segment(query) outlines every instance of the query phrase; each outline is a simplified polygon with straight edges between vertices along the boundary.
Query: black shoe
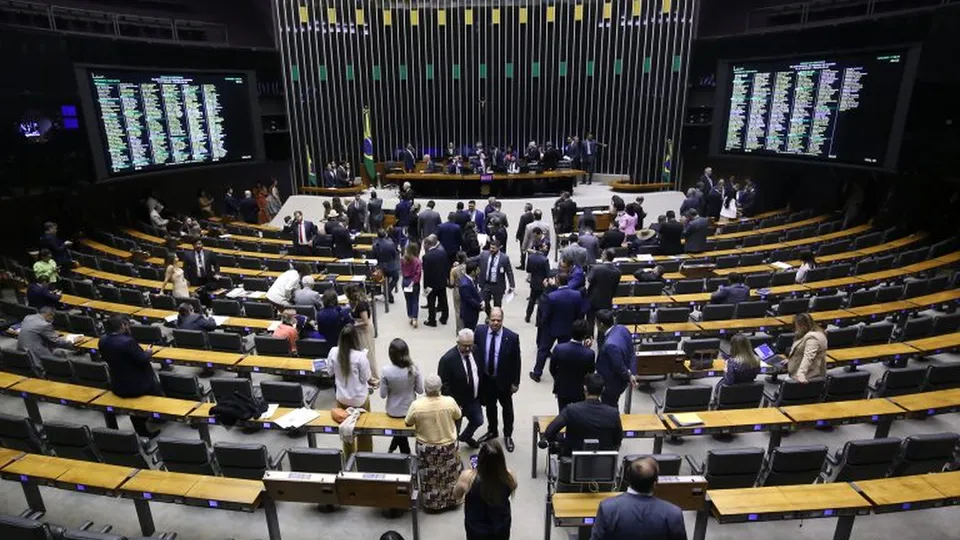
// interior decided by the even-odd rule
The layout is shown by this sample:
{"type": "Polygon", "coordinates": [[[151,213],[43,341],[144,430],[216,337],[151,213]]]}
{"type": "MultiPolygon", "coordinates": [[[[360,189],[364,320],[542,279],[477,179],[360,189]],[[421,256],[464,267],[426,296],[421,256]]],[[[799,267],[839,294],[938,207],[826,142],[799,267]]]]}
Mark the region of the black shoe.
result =
{"type": "Polygon", "coordinates": [[[524,267],[522,266],[517,266],[519,267],[515,267],[515,269],[520,270],[524,270],[524,267]]]}
{"type": "Polygon", "coordinates": [[[536,374],[536,373],[531,371],[529,374],[530,379],[538,383],[541,381],[541,375],[536,374]]]}
{"type": "Polygon", "coordinates": [[[424,326],[433,327],[437,327],[437,322],[433,321],[424,321],[424,326]]]}
{"type": "Polygon", "coordinates": [[[439,320],[440,324],[445,325],[447,325],[448,321],[446,320],[439,320]]]}
{"type": "Polygon", "coordinates": [[[531,321],[531,317],[526,315],[525,320],[526,323],[530,323],[531,321]]]}
{"type": "Polygon", "coordinates": [[[508,452],[514,452],[515,448],[515,445],[512,437],[505,437],[504,440],[504,444],[508,452]]]}
{"type": "Polygon", "coordinates": [[[390,298],[388,299],[390,300],[388,300],[390,304],[394,304],[395,302],[394,298],[392,297],[390,298]]]}
{"type": "Polygon", "coordinates": [[[476,441],[481,444],[494,439],[499,436],[497,432],[489,431],[476,441]]]}
{"type": "Polygon", "coordinates": [[[477,449],[480,447],[480,443],[476,440],[471,437],[469,438],[461,438],[460,441],[466,444],[471,448],[473,449],[477,449]]]}

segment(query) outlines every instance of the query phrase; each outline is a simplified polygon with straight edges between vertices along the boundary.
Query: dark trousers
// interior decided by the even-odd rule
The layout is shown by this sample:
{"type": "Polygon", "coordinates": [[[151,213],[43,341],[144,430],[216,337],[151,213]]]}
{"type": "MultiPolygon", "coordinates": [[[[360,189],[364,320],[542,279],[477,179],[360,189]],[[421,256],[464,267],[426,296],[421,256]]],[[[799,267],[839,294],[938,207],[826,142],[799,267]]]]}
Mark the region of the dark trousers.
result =
{"type": "Polygon", "coordinates": [[[531,289],[531,290],[526,309],[526,317],[528,320],[532,316],[534,308],[539,300],[543,293],[543,290],[531,289]]]}
{"type": "Polygon", "coordinates": [[[411,452],[408,438],[406,437],[396,436],[391,439],[391,441],[388,452],[392,453],[394,449],[398,449],[400,453],[405,454],[411,454],[411,452]]]}
{"type": "Polygon", "coordinates": [[[420,284],[418,283],[414,283],[412,292],[404,292],[407,314],[408,318],[413,319],[417,319],[419,314],[419,308],[420,284]]]}
{"type": "MultiPolygon", "coordinates": [[[[154,431],[149,429],[147,425],[148,419],[144,417],[131,415],[130,420],[135,432],[141,437],[150,437],[156,434],[154,431]]],[[[164,393],[158,381],[154,379],[152,387],[142,394],[143,395],[164,396],[164,393]]],[[[135,397],[133,396],[121,396],[124,397],[135,397]]]]}
{"type": "Polygon", "coordinates": [[[446,287],[434,287],[427,296],[428,314],[428,322],[435,323],[437,320],[436,316],[438,311],[440,312],[440,320],[441,324],[446,324],[449,316],[449,310],[446,291],[446,287]]]}
{"type": "Polygon", "coordinates": [[[483,423],[483,411],[479,400],[475,400],[466,405],[461,405],[462,418],[457,421],[457,429],[460,430],[462,423],[464,417],[467,421],[467,425],[460,434],[458,440],[472,439],[475,433],[483,423]]]}
{"type": "Polygon", "coordinates": [[[292,254],[303,256],[313,256],[313,250],[311,244],[294,244],[291,250],[292,254]]]}
{"type": "Polygon", "coordinates": [[[389,302],[394,302],[394,293],[397,287],[397,284],[399,280],[399,270],[395,270],[391,271],[384,270],[383,273],[386,280],[387,278],[387,297],[389,302]]]}
{"type": "Polygon", "coordinates": [[[585,171],[587,172],[586,177],[586,184],[592,184],[593,175],[594,175],[596,163],[596,155],[583,156],[582,163],[585,171]]]}
{"type": "Polygon", "coordinates": [[[544,367],[553,347],[557,343],[564,343],[570,340],[570,336],[567,336],[544,338],[538,336],[538,348],[536,362],[533,371],[538,376],[542,375],[544,367]]]}
{"type": "Polygon", "coordinates": [[[624,390],[623,388],[618,388],[606,389],[606,387],[604,391],[601,395],[600,401],[605,404],[618,408],[619,400],[620,396],[624,390]]]}
{"type": "Polygon", "coordinates": [[[523,249],[523,245],[522,241],[519,241],[520,257],[520,265],[519,263],[520,268],[524,268],[525,270],[526,264],[526,256],[527,254],[525,249],[523,249]]]}
{"type": "Polygon", "coordinates": [[[504,428],[503,433],[505,437],[512,437],[514,422],[514,409],[512,397],[513,393],[510,388],[501,389],[494,386],[486,391],[484,398],[484,402],[488,427],[488,432],[498,432],[499,423],[498,418],[498,402],[503,410],[503,420],[504,428]]]}
{"type": "Polygon", "coordinates": [[[505,290],[501,283],[496,285],[485,285],[481,293],[484,303],[484,308],[485,312],[489,317],[492,302],[493,306],[502,307],[502,302],[505,290]]]}

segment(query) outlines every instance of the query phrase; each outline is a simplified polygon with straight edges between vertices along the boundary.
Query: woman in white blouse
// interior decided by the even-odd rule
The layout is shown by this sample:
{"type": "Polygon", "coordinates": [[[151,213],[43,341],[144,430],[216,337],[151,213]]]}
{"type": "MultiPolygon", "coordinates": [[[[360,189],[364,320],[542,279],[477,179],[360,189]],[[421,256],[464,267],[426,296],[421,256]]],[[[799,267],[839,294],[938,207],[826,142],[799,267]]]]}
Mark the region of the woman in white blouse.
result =
{"type": "Polygon", "coordinates": [[[795,278],[795,283],[800,284],[805,283],[807,279],[807,275],[809,271],[817,267],[817,264],[814,256],[812,252],[806,249],[805,251],[801,252],[799,256],[801,263],[797,271],[795,278]]]}
{"type": "MultiPolygon", "coordinates": [[[[344,409],[352,407],[370,410],[370,400],[369,396],[372,391],[368,383],[371,377],[371,370],[366,351],[360,348],[360,342],[357,330],[351,323],[341,329],[338,345],[330,350],[328,358],[331,362],[335,378],[336,397],[337,407],[344,409]]],[[[352,445],[344,444],[344,452],[363,451],[372,452],[372,436],[356,436],[355,450],[352,445]]]]}
{"type": "MultiPolygon", "coordinates": [[[[396,418],[405,418],[410,406],[419,394],[423,394],[423,376],[416,364],[412,362],[408,345],[403,339],[395,338],[389,343],[388,354],[391,363],[383,368],[380,390],[380,396],[386,399],[386,412],[389,417],[396,418]]],[[[394,436],[387,451],[392,453],[396,449],[405,454],[410,454],[410,446],[407,438],[402,436],[394,436]]]]}

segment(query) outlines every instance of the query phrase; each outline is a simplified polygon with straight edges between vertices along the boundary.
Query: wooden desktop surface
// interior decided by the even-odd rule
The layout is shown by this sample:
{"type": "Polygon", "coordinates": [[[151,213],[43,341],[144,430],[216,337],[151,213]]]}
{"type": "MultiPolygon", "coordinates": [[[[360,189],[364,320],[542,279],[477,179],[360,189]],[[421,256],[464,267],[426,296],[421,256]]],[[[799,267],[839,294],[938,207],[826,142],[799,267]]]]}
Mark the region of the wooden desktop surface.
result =
{"type": "Polygon", "coordinates": [[[5,372],[0,372],[0,388],[4,389],[8,388],[25,379],[25,377],[11,373],[5,372]]]}
{"type": "Polygon", "coordinates": [[[390,417],[385,413],[379,412],[363,413],[357,423],[357,428],[371,430],[383,430],[388,429],[394,431],[407,431],[415,429],[405,424],[404,418],[396,418],[390,417]]]}
{"type": "Polygon", "coordinates": [[[28,378],[12,386],[10,389],[16,392],[23,392],[33,395],[56,399],[62,399],[74,402],[86,404],[94,400],[106,392],[102,389],[42,379],[28,378]]]}
{"type": "Polygon", "coordinates": [[[185,417],[200,404],[191,400],[182,400],[157,396],[143,396],[135,398],[120,398],[110,391],[95,400],[90,404],[100,407],[110,407],[121,410],[142,411],[176,417],[185,417]]]}
{"type": "Polygon", "coordinates": [[[26,454],[21,458],[9,464],[2,469],[3,474],[24,475],[39,479],[51,481],[55,480],[78,464],[84,464],[89,463],[37,454],[26,454]]]}
{"type": "Polygon", "coordinates": [[[953,332],[955,333],[946,334],[904,342],[904,344],[922,352],[929,352],[960,347],[960,332],[953,332]]]}
{"type": "Polygon", "coordinates": [[[843,401],[781,407],[780,410],[791,419],[797,422],[814,422],[818,420],[840,420],[851,418],[868,417],[878,415],[903,414],[903,410],[895,404],[885,399],[843,401]]]}
{"type": "Polygon", "coordinates": [[[112,247],[93,240],[84,238],[77,241],[78,243],[84,245],[101,252],[123,259],[128,259],[132,256],[130,252],[112,247]]]}
{"type": "Polygon", "coordinates": [[[756,409],[714,410],[695,412],[703,423],[698,425],[682,427],[675,424],[669,413],[662,416],[670,431],[690,433],[702,428],[711,429],[733,428],[747,426],[772,426],[790,424],[791,420],[779,410],[774,408],[760,408],[756,409]]]}
{"type": "Polygon", "coordinates": [[[734,333],[740,330],[758,329],[762,330],[773,327],[783,326],[788,324],[781,319],[776,317],[762,317],[756,318],[735,319],[714,321],[702,321],[697,323],[702,330],[709,332],[734,333]]]}
{"type": "MultiPolygon", "coordinates": [[[[667,430],[660,418],[655,414],[620,414],[622,429],[624,432],[665,433],[667,430]]],[[[543,433],[556,416],[536,416],[535,419],[537,423],[539,432],[543,433]]]]}
{"type": "Polygon", "coordinates": [[[56,479],[58,483],[74,484],[112,490],[116,489],[136,473],[137,469],[133,468],[99,463],[85,462],[77,462],[82,464],[71,468],[56,479]]]}
{"type": "Polygon", "coordinates": [[[861,346],[849,348],[828,350],[827,357],[835,362],[845,362],[873,358],[880,358],[898,355],[911,354],[917,352],[911,347],[902,343],[888,343],[888,344],[861,346]]]}
{"type": "Polygon", "coordinates": [[[700,327],[698,323],[688,322],[680,323],[655,323],[627,326],[634,334],[657,334],[655,333],[671,334],[675,333],[688,334],[700,332],[700,327]]]}
{"type": "Polygon", "coordinates": [[[960,498],[960,471],[953,471],[949,472],[943,472],[934,474],[924,475],[925,481],[942,493],[945,496],[953,499],[960,498]]]}
{"type": "Polygon", "coordinates": [[[17,450],[10,449],[4,448],[0,448],[0,469],[1,469],[20,457],[24,455],[24,452],[17,450]]]}
{"type": "Polygon", "coordinates": [[[748,488],[738,489],[709,490],[708,494],[716,516],[729,516],[749,514],[765,514],[799,512],[823,509],[845,509],[850,510],[869,509],[871,504],[847,483],[828,483],[821,484],[748,488]]]}
{"type": "Polygon", "coordinates": [[[642,305],[640,306],[650,305],[672,304],[674,301],[670,296],[664,295],[658,295],[654,296],[637,296],[619,297],[613,298],[613,304],[614,308],[632,305],[642,305]]]}
{"type": "Polygon", "coordinates": [[[907,302],[912,303],[918,306],[926,306],[949,303],[960,300],[960,289],[950,289],[952,290],[943,291],[909,299],[907,302]]]}
{"type": "Polygon", "coordinates": [[[910,412],[924,412],[946,407],[952,407],[960,405],[960,388],[951,389],[896,396],[887,398],[889,401],[910,412]]]}
{"type": "Polygon", "coordinates": [[[879,506],[937,500],[946,498],[942,492],[925,480],[926,475],[913,475],[909,476],[887,478],[874,480],[856,481],[855,484],[862,494],[875,504],[879,506]]]}
{"type": "Polygon", "coordinates": [[[607,499],[622,494],[619,492],[600,492],[598,493],[555,493],[551,496],[553,507],[553,514],[558,519],[579,519],[596,517],[600,503],[607,499]]]}
{"type": "Polygon", "coordinates": [[[798,228],[821,223],[827,220],[829,216],[822,215],[790,223],[774,226],[746,231],[742,231],[731,233],[725,233],[713,235],[712,238],[721,240],[741,238],[750,236],[782,231],[798,228]]]}
{"type": "Polygon", "coordinates": [[[152,308],[143,308],[135,313],[135,317],[138,317],[144,319],[159,320],[163,320],[172,315],[178,315],[177,311],[152,308]]]}
{"type": "Polygon", "coordinates": [[[144,494],[157,495],[162,495],[176,497],[184,497],[203,475],[198,475],[152,470],[139,470],[136,474],[120,487],[119,491],[128,493],[142,499],[144,494]]]}
{"type": "Polygon", "coordinates": [[[240,362],[244,355],[237,353],[218,352],[198,349],[190,349],[170,347],[166,347],[158,350],[154,355],[154,359],[169,359],[177,361],[181,361],[192,362],[200,364],[210,363],[219,366],[232,366],[240,362]]]}
{"type": "Polygon", "coordinates": [[[260,480],[251,480],[200,475],[193,487],[185,494],[186,498],[202,500],[227,502],[252,507],[258,506],[261,495],[265,488],[260,480]]]}
{"type": "Polygon", "coordinates": [[[907,301],[895,301],[885,303],[849,308],[845,310],[857,317],[870,317],[880,315],[886,315],[894,312],[915,309],[915,305],[907,301]]]}
{"type": "MultiPolygon", "coordinates": [[[[575,169],[560,170],[512,174],[495,173],[490,175],[495,182],[512,181],[521,181],[547,179],[570,178],[585,175],[586,171],[575,169]]],[[[389,180],[404,181],[480,181],[481,174],[422,173],[412,172],[410,173],[388,173],[384,176],[389,180]]]]}
{"type": "Polygon", "coordinates": [[[142,307],[118,303],[114,303],[87,299],[86,303],[82,304],[80,307],[113,313],[131,315],[143,309],[142,307]]]}

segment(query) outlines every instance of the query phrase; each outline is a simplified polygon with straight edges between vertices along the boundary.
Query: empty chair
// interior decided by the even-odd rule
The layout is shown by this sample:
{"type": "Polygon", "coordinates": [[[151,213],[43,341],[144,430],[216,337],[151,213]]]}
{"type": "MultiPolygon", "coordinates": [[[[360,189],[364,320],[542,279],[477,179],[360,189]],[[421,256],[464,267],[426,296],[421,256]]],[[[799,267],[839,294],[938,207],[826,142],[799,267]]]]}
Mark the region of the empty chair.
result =
{"type": "Polygon", "coordinates": [[[663,292],[663,284],[658,282],[640,282],[634,283],[632,295],[636,296],[660,296],[663,292]]]}
{"type": "Polygon", "coordinates": [[[106,389],[110,389],[110,380],[108,368],[104,362],[93,362],[82,360],[70,360],[74,375],[74,382],[79,385],[106,389]]]}
{"type": "Polygon", "coordinates": [[[827,456],[827,465],[825,471],[821,475],[824,481],[845,482],[883,478],[889,473],[900,450],[901,439],[889,437],[887,438],[847,441],[842,450],[837,452],[836,456],[827,456]]]}
{"type": "Polygon", "coordinates": [[[960,387],[960,364],[952,363],[954,364],[936,365],[931,365],[927,367],[926,378],[924,384],[924,391],[940,390],[949,389],[960,387]]]}
{"type": "Polygon", "coordinates": [[[752,266],[761,264],[765,261],[766,255],[762,253],[754,253],[744,254],[740,256],[739,266],[752,266]]]}
{"type": "Polygon", "coordinates": [[[265,278],[255,278],[249,277],[243,279],[243,286],[244,290],[249,291],[266,291],[270,288],[270,283],[269,279],[265,278]]]}
{"type": "Polygon", "coordinates": [[[633,283],[618,283],[616,287],[615,297],[626,297],[634,295],[633,290],[633,283]]]}
{"type": "Polygon", "coordinates": [[[851,308],[870,305],[876,303],[877,291],[874,289],[870,289],[864,290],[857,291],[851,294],[848,306],[851,308]]]}
{"type": "Polygon", "coordinates": [[[124,288],[119,288],[120,294],[121,302],[125,304],[143,307],[148,307],[147,301],[142,292],[136,289],[124,288]]]}
{"type": "Polygon", "coordinates": [[[651,309],[621,309],[614,312],[617,324],[626,325],[646,324],[650,323],[651,317],[651,309]]]}
{"type": "Polygon", "coordinates": [[[857,325],[844,328],[830,328],[825,331],[828,343],[828,350],[853,347],[856,344],[860,329],[857,325]]]}
{"type": "Polygon", "coordinates": [[[763,242],[762,236],[752,235],[754,236],[748,236],[743,238],[742,247],[746,248],[749,247],[753,247],[760,246],[763,242]]]}
{"type": "Polygon", "coordinates": [[[214,461],[205,443],[199,439],[193,440],[177,439],[161,437],[156,440],[159,455],[167,471],[194,474],[216,475],[217,471],[214,461]]]}
{"type": "Polygon", "coordinates": [[[316,308],[313,306],[302,305],[293,306],[298,315],[304,316],[309,320],[316,320],[316,308]]]}
{"type": "Polygon", "coordinates": [[[662,401],[655,395],[651,395],[659,411],[663,413],[701,411],[708,409],[712,395],[713,388],[709,386],[695,385],[677,386],[666,388],[663,395],[662,401]]]}
{"type": "Polygon", "coordinates": [[[244,305],[244,311],[247,317],[263,319],[271,319],[275,317],[275,309],[271,304],[258,302],[246,302],[244,305]]]}
{"type": "Polygon", "coordinates": [[[292,471],[326,474],[336,474],[340,473],[343,467],[343,462],[342,451],[339,449],[328,449],[301,447],[287,449],[287,456],[289,468],[292,471]]]}
{"type": "Polygon", "coordinates": [[[130,334],[140,343],[152,344],[157,345],[162,345],[166,343],[161,327],[159,326],[143,324],[130,324],[130,334]]]}
{"type": "Polygon", "coordinates": [[[882,239],[882,233],[876,232],[861,236],[855,239],[851,245],[852,249],[857,250],[874,246],[880,243],[882,239]]]}
{"type": "Polygon", "coordinates": [[[877,271],[877,263],[875,259],[866,259],[860,261],[856,263],[854,269],[854,273],[858,275],[865,274],[877,271]]]}
{"type": "Polygon", "coordinates": [[[709,304],[704,306],[703,305],[702,316],[704,321],[733,319],[736,308],[736,304],[709,304]]]}
{"type": "Polygon", "coordinates": [[[291,354],[289,341],[285,338],[268,336],[258,336],[254,336],[254,343],[258,355],[271,355],[286,356],[291,354]]]}
{"type": "Polygon", "coordinates": [[[268,271],[283,272],[289,270],[291,266],[289,261],[273,259],[265,260],[264,263],[268,271]]]}
{"type": "Polygon", "coordinates": [[[673,308],[658,308],[656,312],[656,323],[688,322],[691,312],[690,308],[684,307],[675,307],[673,308]]]}
{"type": "Polygon", "coordinates": [[[259,259],[243,256],[239,256],[237,259],[237,265],[239,268],[253,270],[262,270],[262,265],[259,259]]]}
{"type": "Polygon", "coordinates": [[[809,307],[809,300],[805,298],[786,298],[781,300],[777,307],[777,316],[792,315],[808,311],[809,307]]]}
{"type": "Polygon", "coordinates": [[[74,379],[74,375],[72,365],[68,359],[51,356],[46,356],[40,359],[45,379],[66,383],[72,383],[74,379]]]}
{"type": "Polygon", "coordinates": [[[828,279],[835,279],[847,277],[849,276],[852,268],[850,264],[836,264],[828,266],[828,279]]]}
{"type": "MultiPolygon", "coordinates": [[[[770,253],[768,260],[772,262],[777,261],[787,261],[795,258],[795,249],[777,249],[770,253]]],[[[774,273],[774,280],[776,280],[778,275],[785,274],[789,275],[792,274],[789,282],[779,283],[774,283],[775,285],[792,283],[795,278],[795,271],[791,272],[781,273],[774,273]]]]}
{"type": "Polygon", "coordinates": [[[158,281],[162,281],[163,277],[164,277],[160,269],[152,267],[146,266],[140,266],[137,270],[140,278],[150,280],[158,281]]]}
{"type": "Polygon", "coordinates": [[[148,469],[158,463],[154,455],[155,447],[149,449],[145,447],[141,439],[134,431],[116,430],[105,428],[93,428],[91,432],[97,453],[105,463],[136,468],[148,469]]]}
{"type": "Polygon", "coordinates": [[[764,394],[764,383],[757,381],[747,383],[741,383],[730,385],[718,385],[716,393],[716,397],[713,408],[717,410],[742,409],[759,407],[764,394]]]}
{"type": "Polygon", "coordinates": [[[271,243],[260,243],[259,246],[260,252],[265,253],[276,254],[280,254],[280,245],[271,243]]]}
{"type": "Polygon", "coordinates": [[[710,450],[704,463],[698,466],[689,459],[694,474],[705,476],[707,480],[709,489],[719,489],[748,488],[754,486],[763,465],[764,455],[764,449],[756,447],[743,448],[724,450],[710,450]]]}
{"type": "Polygon", "coordinates": [[[906,437],[902,443],[900,453],[896,459],[890,476],[900,476],[940,472],[948,464],[955,460],[958,442],[960,444],[960,434],[948,432],[946,433],[913,435],[906,437]]]}
{"type": "Polygon", "coordinates": [[[762,244],[774,244],[779,242],[781,234],[780,232],[767,232],[762,237],[762,244]]]}
{"type": "Polygon", "coordinates": [[[411,474],[413,467],[413,460],[411,456],[402,454],[378,453],[374,452],[356,452],[349,459],[344,469],[349,471],[364,472],[387,474],[411,474]]]}
{"type": "Polygon", "coordinates": [[[216,377],[209,380],[212,392],[216,401],[232,398],[235,392],[252,397],[254,394],[254,389],[250,380],[243,378],[224,378],[216,377]]]}
{"type": "Polygon", "coordinates": [[[241,335],[233,332],[214,331],[207,333],[207,339],[212,350],[222,352],[227,352],[246,353],[249,349],[246,342],[241,335]]]}
{"type": "Polygon", "coordinates": [[[119,289],[116,286],[100,284],[97,288],[99,295],[103,301],[114,303],[121,303],[121,298],[119,289]]]}
{"type": "Polygon", "coordinates": [[[926,280],[918,280],[914,281],[907,281],[904,286],[902,298],[906,299],[924,295],[927,294],[929,287],[929,282],[926,280]]]}
{"type": "Polygon", "coordinates": [[[817,296],[813,298],[811,306],[811,311],[821,311],[838,310],[842,308],[844,301],[844,296],[840,295],[831,295],[829,296],[817,296]]]}
{"type": "Polygon", "coordinates": [[[824,462],[828,453],[828,448],[824,445],[812,445],[808,446],[782,446],[772,449],[765,463],[758,482],[758,486],[768,486],[810,484],[815,482],[823,468],[824,462]]]}
{"type": "Polygon", "coordinates": [[[903,294],[903,286],[897,285],[889,286],[880,287],[876,289],[877,294],[876,303],[886,303],[899,300],[903,294]]]}
{"type": "Polygon", "coordinates": [[[213,451],[223,476],[256,480],[262,479],[266,470],[274,470],[278,468],[279,462],[282,458],[282,453],[276,462],[272,462],[265,445],[259,444],[219,443],[214,444],[213,451]]]}
{"type": "Polygon", "coordinates": [[[858,343],[862,345],[880,344],[889,342],[891,338],[896,325],[890,322],[884,321],[878,323],[868,324],[861,327],[858,343]]]}
{"type": "Polygon", "coordinates": [[[59,540],[63,537],[56,532],[51,530],[50,526],[39,521],[25,517],[15,516],[0,514],[0,532],[6,540],[59,540]]]}
{"type": "Polygon", "coordinates": [[[939,314],[935,316],[931,333],[934,335],[939,335],[956,332],[960,327],[960,312],[955,312],[950,314],[939,314]]]}
{"type": "Polygon", "coordinates": [[[78,280],[73,282],[74,294],[85,298],[94,299],[97,297],[96,289],[91,282],[83,280],[78,280]]]}
{"type": "Polygon", "coordinates": [[[904,368],[890,368],[885,371],[878,380],[876,384],[870,387],[871,397],[890,397],[918,392],[922,391],[926,376],[927,368],[915,367],[906,367],[904,368]]]}
{"type": "Polygon", "coordinates": [[[773,274],[770,283],[771,286],[778,286],[793,285],[796,281],[796,271],[791,270],[789,271],[777,272],[773,274]]]}
{"type": "Polygon", "coordinates": [[[69,317],[67,313],[60,311],[56,311],[54,315],[53,325],[56,330],[64,332],[69,332],[69,317]]]}
{"type": "Polygon", "coordinates": [[[178,309],[177,300],[170,295],[152,294],[150,296],[150,303],[153,308],[157,309],[161,309],[174,311],[178,309]]]}
{"type": "Polygon", "coordinates": [[[752,274],[745,277],[744,283],[751,289],[756,289],[765,288],[769,286],[772,279],[772,273],[765,273],[761,274],[752,274]]]}
{"type": "Polygon", "coordinates": [[[769,302],[765,301],[749,301],[747,302],[742,302],[736,305],[736,318],[758,318],[765,317],[770,307],[769,302]]]}
{"type": "Polygon", "coordinates": [[[26,377],[40,377],[42,374],[38,367],[33,361],[29,353],[15,349],[6,349],[2,351],[2,369],[7,372],[12,373],[26,377]]]}
{"type": "Polygon", "coordinates": [[[301,339],[297,341],[297,353],[299,357],[306,358],[313,358],[318,359],[327,357],[333,345],[325,340],[317,339],[301,339]]]}
{"type": "Polygon", "coordinates": [[[240,304],[236,300],[216,299],[212,301],[212,308],[214,315],[227,316],[242,316],[240,304]]]}
{"type": "Polygon", "coordinates": [[[673,283],[673,292],[676,294],[702,293],[704,289],[704,279],[689,279],[687,280],[678,280],[673,283]]]}
{"type": "Polygon", "coordinates": [[[193,330],[173,329],[173,341],[176,347],[196,349],[206,349],[207,345],[205,332],[198,330],[193,330]]]}
{"type": "Polygon", "coordinates": [[[202,401],[205,399],[207,393],[200,384],[198,377],[196,375],[166,371],[162,371],[158,373],[160,384],[166,397],[185,400],[202,401]]]}
{"type": "Polygon", "coordinates": [[[821,401],[823,397],[825,382],[823,379],[815,379],[805,383],[792,379],[781,381],[778,388],[772,394],[764,391],[764,397],[766,401],[766,405],[774,407],[798,405],[817,403],[821,401]]]}
{"type": "Polygon", "coordinates": [[[828,402],[854,400],[863,399],[866,395],[870,378],[870,373],[866,371],[856,371],[850,372],[828,373],[825,378],[824,395],[823,401],[828,402]]]}
{"type": "Polygon", "coordinates": [[[88,316],[70,314],[68,317],[70,332],[92,337],[101,335],[99,328],[94,319],[88,316]]]}
{"type": "Polygon", "coordinates": [[[56,422],[45,422],[43,426],[47,444],[56,456],[64,458],[92,461],[101,461],[96,449],[90,430],[87,426],[56,422]]]}
{"type": "Polygon", "coordinates": [[[928,287],[927,294],[931,294],[944,291],[950,287],[950,275],[941,275],[932,278],[928,280],[928,287]]]}
{"type": "Polygon", "coordinates": [[[622,457],[621,465],[620,490],[624,491],[629,487],[627,481],[625,472],[630,465],[636,460],[644,458],[653,458],[657,463],[660,476],[676,476],[680,475],[680,469],[683,461],[681,456],[676,454],[629,454],[622,457]]]}
{"type": "Polygon", "coordinates": [[[733,268],[739,266],[740,256],[736,255],[731,255],[727,256],[723,256],[719,257],[715,260],[716,268],[721,269],[733,268]]]}
{"type": "Polygon", "coordinates": [[[703,357],[716,358],[719,353],[720,347],[720,339],[716,338],[703,338],[699,339],[689,339],[683,342],[681,348],[688,357],[692,358],[703,357]]]}
{"type": "Polygon", "coordinates": [[[787,241],[787,242],[803,238],[804,232],[805,232],[803,228],[798,229],[793,229],[787,230],[783,240],[787,241]]]}
{"type": "Polygon", "coordinates": [[[10,449],[33,453],[45,453],[46,447],[41,437],[33,423],[28,418],[0,413],[0,446],[10,449]]]}
{"type": "Polygon", "coordinates": [[[952,237],[936,243],[930,246],[927,256],[929,258],[935,258],[947,254],[953,249],[956,242],[956,237],[952,237]]]}
{"type": "Polygon", "coordinates": [[[788,354],[794,340],[794,333],[785,333],[777,336],[774,341],[774,350],[782,354],[788,354]]]}
{"type": "Polygon", "coordinates": [[[824,280],[828,279],[829,271],[829,267],[817,267],[819,268],[814,268],[808,271],[806,275],[805,282],[807,283],[824,280]]]}
{"type": "Polygon", "coordinates": [[[224,267],[237,267],[237,259],[235,255],[222,253],[217,253],[217,262],[219,266],[224,267]]]}
{"type": "Polygon", "coordinates": [[[266,381],[260,382],[260,388],[262,399],[268,403],[273,404],[278,404],[283,407],[299,408],[304,407],[311,407],[316,399],[318,394],[317,389],[310,387],[306,387],[296,382],[266,381]]]}
{"type": "Polygon", "coordinates": [[[901,341],[907,341],[929,336],[933,330],[933,318],[928,316],[920,316],[922,317],[909,318],[904,325],[899,337],[901,341]]]}

